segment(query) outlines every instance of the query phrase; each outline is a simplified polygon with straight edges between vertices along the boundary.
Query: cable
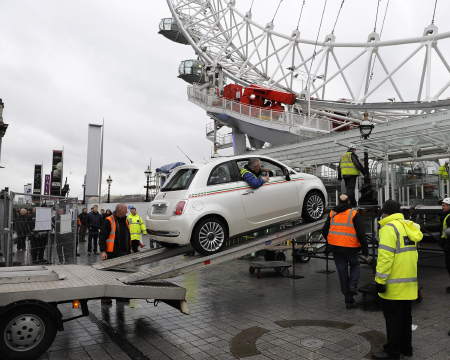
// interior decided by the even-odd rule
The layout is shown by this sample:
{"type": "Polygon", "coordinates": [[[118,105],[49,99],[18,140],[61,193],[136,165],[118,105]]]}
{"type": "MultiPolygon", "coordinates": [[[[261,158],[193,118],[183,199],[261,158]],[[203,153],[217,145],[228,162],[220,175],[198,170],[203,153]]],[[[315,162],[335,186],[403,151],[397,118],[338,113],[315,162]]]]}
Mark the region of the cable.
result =
{"type": "Polygon", "coordinates": [[[274,15],[272,20],[272,24],[277,14],[281,4],[283,1],[284,0],[280,0],[274,15]]]}
{"type": "Polygon", "coordinates": [[[249,11],[251,11],[254,3],[254,0],[252,0],[251,5],[249,11]]]}
{"type": "Polygon", "coordinates": [[[300,12],[297,23],[297,25],[296,29],[298,30],[300,22],[302,15],[306,0],[303,0],[303,1],[300,12]]]}
{"type": "Polygon", "coordinates": [[[342,9],[345,1],[346,0],[342,0],[340,7],[338,11],[338,13],[333,26],[331,34],[334,34],[335,28],[337,23],[342,9]]]}
{"type": "Polygon", "coordinates": [[[310,92],[311,74],[312,66],[314,62],[316,55],[316,50],[321,29],[325,12],[326,10],[328,0],[324,0],[324,4],[323,8],[320,22],[318,30],[314,47],[313,54],[308,72],[308,84],[307,82],[308,90],[308,118],[310,118],[310,92]]]}
{"type": "Polygon", "coordinates": [[[434,24],[436,9],[438,0],[435,0],[434,8],[433,13],[431,24],[434,24]]]}
{"type": "MultiPolygon", "coordinates": [[[[379,36],[381,40],[381,38],[384,28],[386,17],[390,1],[391,0],[388,0],[386,6],[383,18],[382,25],[380,31],[380,32],[379,36]]],[[[370,83],[370,82],[373,78],[373,74],[374,68],[376,61],[377,58],[375,57],[373,62],[370,74],[369,81],[369,85],[370,83]]]]}
{"type": "Polygon", "coordinates": [[[381,0],[378,0],[376,12],[376,14],[374,26],[373,32],[376,32],[377,23],[378,19],[379,8],[381,0]]]}

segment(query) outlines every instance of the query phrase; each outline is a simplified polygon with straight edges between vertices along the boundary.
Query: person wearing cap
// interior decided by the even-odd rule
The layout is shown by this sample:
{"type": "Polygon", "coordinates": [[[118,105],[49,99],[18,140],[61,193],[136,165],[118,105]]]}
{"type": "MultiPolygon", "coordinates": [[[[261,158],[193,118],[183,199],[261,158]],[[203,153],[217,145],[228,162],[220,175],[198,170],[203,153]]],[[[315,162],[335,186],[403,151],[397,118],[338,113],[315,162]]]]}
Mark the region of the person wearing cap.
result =
{"type": "Polygon", "coordinates": [[[400,359],[400,355],[413,356],[412,339],[412,313],[411,308],[412,302],[418,298],[417,264],[418,260],[417,243],[422,240],[423,235],[418,224],[404,219],[399,203],[393,200],[387,200],[382,207],[382,218],[380,222],[378,256],[376,268],[375,281],[379,297],[381,298],[381,303],[386,326],[387,343],[383,346],[383,351],[372,355],[372,359],[400,359]]]}
{"type": "Polygon", "coordinates": [[[328,248],[333,254],[340,283],[341,291],[344,296],[346,308],[351,309],[357,306],[353,297],[357,294],[357,288],[360,276],[360,265],[358,257],[359,251],[362,251],[363,256],[367,258],[368,254],[368,247],[365,234],[363,220],[357,210],[352,208],[349,197],[345,194],[341,194],[338,200],[338,204],[331,212],[323,227],[322,232],[323,237],[327,240],[328,248]]]}
{"type": "Polygon", "coordinates": [[[142,240],[142,234],[147,234],[145,223],[141,217],[137,212],[135,207],[132,205],[128,208],[130,208],[130,213],[127,218],[130,226],[131,243],[131,247],[133,252],[138,252],[140,247],[144,247],[144,244],[142,240]]]}
{"type": "Polygon", "coordinates": [[[362,173],[365,174],[365,170],[363,165],[360,162],[356,153],[356,149],[354,145],[350,144],[347,151],[343,155],[340,160],[338,168],[338,180],[344,180],[346,193],[349,196],[352,206],[356,206],[355,190],[357,177],[362,173]]]}
{"type": "MultiPolygon", "coordinates": [[[[444,250],[444,254],[446,267],[450,276],[450,197],[444,198],[441,204],[442,208],[441,223],[440,240],[440,244],[444,250]]],[[[450,294],[450,285],[446,289],[446,293],[450,294]]]]}

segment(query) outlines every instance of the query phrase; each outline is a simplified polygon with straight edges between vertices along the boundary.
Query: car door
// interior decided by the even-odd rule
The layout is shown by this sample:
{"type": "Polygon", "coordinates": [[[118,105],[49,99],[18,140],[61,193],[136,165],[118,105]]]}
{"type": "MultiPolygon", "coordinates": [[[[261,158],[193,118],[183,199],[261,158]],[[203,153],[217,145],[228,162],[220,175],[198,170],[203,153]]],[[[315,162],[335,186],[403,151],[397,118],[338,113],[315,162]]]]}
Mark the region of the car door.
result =
{"type": "MultiPolygon", "coordinates": [[[[261,227],[300,216],[298,191],[295,183],[286,179],[285,170],[284,166],[269,159],[261,158],[262,168],[268,170],[271,176],[269,182],[257,189],[253,189],[249,188],[241,193],[241,198],[246,218],[250,227],[261,227]]],[[[240,169],[247,164],[248,159],[236,161],[240,169]]],[[[243,181],[243,185],[247,184],[243,181]]]]}
{"type": "Polygon", "coordinates": [[[205,210],[212,213],[217,212],[225,217],[228,222],[230,236],[244,232],[246,227],[245,217],[240,199],[241,183],[239,174],[234,161],[228,161],[217,165],[212,169],[208,178],[207,183],[204,200],[205,206],[205,210]]]}

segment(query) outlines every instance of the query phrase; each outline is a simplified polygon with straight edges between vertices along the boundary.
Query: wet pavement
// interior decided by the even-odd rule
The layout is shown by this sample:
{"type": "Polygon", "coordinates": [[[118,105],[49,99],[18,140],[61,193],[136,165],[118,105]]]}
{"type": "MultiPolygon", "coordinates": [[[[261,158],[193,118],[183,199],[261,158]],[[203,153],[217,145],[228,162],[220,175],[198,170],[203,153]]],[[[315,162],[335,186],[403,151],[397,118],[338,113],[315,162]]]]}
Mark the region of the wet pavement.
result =
{"type": "MultiPolygon", "coordinates": [[[[100,301],[89,302],[91,315],[65,324],[65,331],[59,333],[51,348],[41,359],[136,359],[140,360],[229,359],[261,360],[280,359],[368,359],[372,351],[378,351],[384,341],[384,320],[380,311],[358,309],[346,310],[340,293],[336,273],[326,274],[316,272],[325,268],[324,260],[312,259],[308,264],[297,264],[297,271],[305,278],[296,280],[279,276],[267,270],[260,279],[249,273],[249,260],[237,260],[177,278],[173,281],[188,289],[188,301],[191,314],[186,316],[165,304],[155,305],[141,300],[134,302],[135,308],[127,304],[113,302],[112,306],[101,306],[100,301]]],[[[450,295],[445,294],[445,288],[450,282],[443,264],[442,255],[428,255],[421,261],[420,276],[424,300],[413,307],[413,323],[418,326],[413,335],[414,359],[450,360],[450,295]]],[[[363,265],[361,285],[368,282],[372,276],[372,269],[363,265]]],[[[87,257],[82,249],[80,263],[93,262],[95,257],[87,257]]],[[[70,308],[61,306],[65,317],[76,313],[70,308]]],[[[330,269],[334,271],[334,264],[330,262],[330,269]]]]}

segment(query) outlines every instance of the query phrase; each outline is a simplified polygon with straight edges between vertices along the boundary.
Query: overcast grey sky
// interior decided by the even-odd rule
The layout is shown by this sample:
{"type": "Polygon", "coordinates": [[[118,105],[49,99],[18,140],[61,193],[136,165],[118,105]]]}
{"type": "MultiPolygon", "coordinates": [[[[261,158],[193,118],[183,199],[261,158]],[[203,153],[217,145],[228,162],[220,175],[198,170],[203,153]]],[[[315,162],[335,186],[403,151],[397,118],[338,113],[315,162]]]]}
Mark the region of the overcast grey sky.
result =
{"type": "MultiPolygon", "coordinates": [[[[72,195],[81,195],[86,164],[87,124],[105,121],[104,164],[104,180],[109,174],[113,179],[112,194],[143,193],[144,171],[151,157],[154,167],[185,159],[176,146],[183,148],[193,159],[209,159],[212,145],[205,137],[205,125],[209,121],[203,110],[188,102],[186,95],[186,83],[176,77],[179,61],[194,57],[191,47],[173,43],[157,34],[160,19],[171,15],[164,0],[64,0],[3,0],[0,9],[0,97],[5,102],[4,121],[10,124],[3,142],[1,164],[7,168],[0,170],[0,187],[8,186],[13,190],[22,191],[25,183],[32,182],[34,163],[44,163],[44,173],[49,173],[52,149],[64,149],[64,176],[68,176],[72,195]]],[[[430,21],[434,0],[391,0],[391,8],[386,21],[385,39],[419,36],[430,21]]],[[[377,0],[347,0],[337,30],[338,39],[342,41],[365,41],[372,27],[377,0]]],[[[304,37],[314,37],[322,0],[307,1],[307,7],[302,22],[304,37]]],[[[279,31],[290,33],[296,22],[299,0],[287,0],[277,16],[281,22],[279,31]]],[[[276,0],[255,0],[254,17],[264,23],[272,17],[276,0]]],[[[440,0],[438,7],[436,22],[442,32],[447,30],[450,2],[440,0]]],[[[330,0],[325,29],[331,26],[341,0],[330,0]]],[[[236,2],[245,9],[250,0],[236,2]]]]}

